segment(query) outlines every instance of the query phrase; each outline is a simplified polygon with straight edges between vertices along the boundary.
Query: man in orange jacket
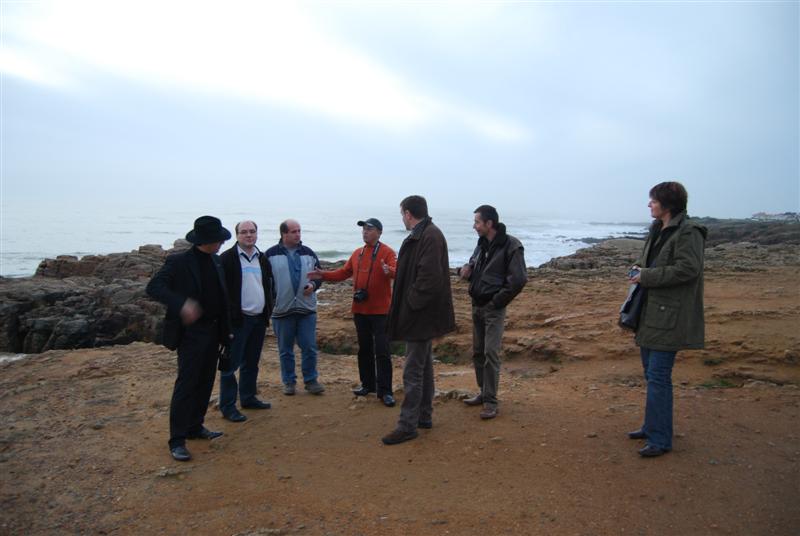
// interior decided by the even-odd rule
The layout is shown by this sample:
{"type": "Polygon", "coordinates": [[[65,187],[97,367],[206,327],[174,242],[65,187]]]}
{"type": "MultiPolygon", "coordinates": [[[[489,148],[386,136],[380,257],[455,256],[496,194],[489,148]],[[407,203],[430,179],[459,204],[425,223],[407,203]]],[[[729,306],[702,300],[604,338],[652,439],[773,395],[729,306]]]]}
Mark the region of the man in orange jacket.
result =
{"type": "Polygon", "coordinates": [[[362,235],[365,245],[355,250],[344,266],[338,270],[326,271],[317,270],[308,273],[309,280],[320,279],[327,281],[342,281],[352,277],[354,290],[352,311],[359,344],[358,363],[361,387],[353,392],[356,396],[365,396],[376,392],[379,399],[388,407],[393,407],[395,403],[392,387],[392,369],[388,336],[386,327],[388,311],[391,303],[391,281],[395,277],[397,257],[393,249],[380,241],[382,230],[382,223],[373,217],[356,223],[362,227],[362,235]]]}

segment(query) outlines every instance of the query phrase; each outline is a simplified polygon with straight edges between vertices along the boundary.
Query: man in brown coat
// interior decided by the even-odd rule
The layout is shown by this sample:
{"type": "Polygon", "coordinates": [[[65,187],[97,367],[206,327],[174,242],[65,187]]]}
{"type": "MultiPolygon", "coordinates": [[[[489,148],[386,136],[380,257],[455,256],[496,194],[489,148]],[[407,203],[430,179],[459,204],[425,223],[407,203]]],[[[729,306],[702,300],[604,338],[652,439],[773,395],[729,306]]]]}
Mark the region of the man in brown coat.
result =
{"type": "Polygon", "coordinates": [[[406,345],[406,359],[403,373],[404,395],[401,412],[396,429],[381,439],[384,444],[391,445],[417,438],[417,427],[432,428],[432,406],[434,391],[432,339],[454,330],[455,326],[447,245],[444,235],[428,215],[427,202],[422,196],[409,196],[400,203],[402,221],[411,234],[404,240],[398,255],[396,278],[394,284],[388,324],[390,340],[403,340],[406,345]]]}

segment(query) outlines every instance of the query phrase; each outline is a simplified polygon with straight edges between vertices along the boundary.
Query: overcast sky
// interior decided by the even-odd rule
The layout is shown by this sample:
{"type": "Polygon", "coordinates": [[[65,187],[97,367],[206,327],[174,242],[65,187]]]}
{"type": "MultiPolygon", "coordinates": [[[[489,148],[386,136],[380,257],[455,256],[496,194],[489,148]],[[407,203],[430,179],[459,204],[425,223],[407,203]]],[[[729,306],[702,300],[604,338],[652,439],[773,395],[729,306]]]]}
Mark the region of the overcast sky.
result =
{"type": "Polygon", "coordinates": [[[2,85],[2,203],[80,204],[87,211],[94,203],[150,206],[153,202],[235,206],[393,206],[411,192],[427,196],[431,205],[471,209],[487,201],[500,209],[585,220],[644,221],[649,187],[663,180],[679,180],[688,187],[691,215],[743,217],[758,211],[800,211],[799,2],[768,2],[239,2],[105,1],[19,2],[2,0],[0,66],[2,85]]]}

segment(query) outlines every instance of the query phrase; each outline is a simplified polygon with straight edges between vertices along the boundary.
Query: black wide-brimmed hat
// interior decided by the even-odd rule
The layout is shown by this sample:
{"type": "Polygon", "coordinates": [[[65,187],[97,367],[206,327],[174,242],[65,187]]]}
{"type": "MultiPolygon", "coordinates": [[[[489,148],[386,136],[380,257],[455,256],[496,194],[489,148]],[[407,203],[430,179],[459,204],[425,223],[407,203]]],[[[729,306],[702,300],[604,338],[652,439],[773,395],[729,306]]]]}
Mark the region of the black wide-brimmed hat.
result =
{"type": "Polygon", "coordinates": [[[359,226],[371,226],[376,228],[382,232],[382,223],[378,219],[374,218],[369,218],[362,221],[358,221],[357,224],[359,226]]]}
{"type": "Polygon", "coordinates": [[[222,226],[221,222],[218,218],[211,216],[201,216],[195,220],[193,230],[189,231],[186,236],[186,240],[196,245],[201,245],[222,242],[231,238],[231,233],[222,226]]]}

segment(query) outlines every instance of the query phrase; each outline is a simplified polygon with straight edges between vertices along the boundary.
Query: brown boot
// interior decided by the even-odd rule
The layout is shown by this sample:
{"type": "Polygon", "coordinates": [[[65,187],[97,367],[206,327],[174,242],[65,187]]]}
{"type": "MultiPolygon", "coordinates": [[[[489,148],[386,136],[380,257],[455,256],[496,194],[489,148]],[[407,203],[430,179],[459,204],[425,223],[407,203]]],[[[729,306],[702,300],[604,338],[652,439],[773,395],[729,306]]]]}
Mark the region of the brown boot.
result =
{"type": "Polygon", "coordinates": [[[483,409],[480,414],[480,418],[486,420],[495,418],[498,414],[498,408],[496,407],[485,405],[483,409]]]}
{"type": "Polygon", "coordinates": [[[482,396],[479,392],[479,394],[471,398],[467,398],[463,400],[464,404],[468,405],[469,406],[478,406],[483,404],[483,401],[482,396]]]}

